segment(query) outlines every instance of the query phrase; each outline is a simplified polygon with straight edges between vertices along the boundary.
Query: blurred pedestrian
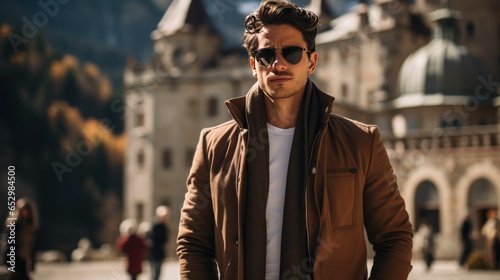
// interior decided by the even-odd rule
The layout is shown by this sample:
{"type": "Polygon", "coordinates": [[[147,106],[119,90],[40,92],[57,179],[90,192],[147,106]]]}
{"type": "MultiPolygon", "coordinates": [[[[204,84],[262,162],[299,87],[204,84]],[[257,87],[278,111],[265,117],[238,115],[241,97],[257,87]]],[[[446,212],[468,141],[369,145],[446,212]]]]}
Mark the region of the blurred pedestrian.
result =
{"type": "Polygon", "coordinates": [[[124,254],[127,260],[127,271],[131,277],[132,280],[136,280],[139,274],[142,273],[143,263],[146,257],[148,247],[145,239],[137,234],[137,222],[132,219],[126,219],[121,223],[120,228],[120,232],[121,234],[117,241],[116,248],[118,252],[124,254]]]}
{"type": "Polygon", "coordinates": [[[472,227],[472,221],[470,215],[467,213],[463,221],[462,222],[460,231],[461,235],[462,251],[459,263],[460,266],[465,266],[466,263],[468,258],[472,251],[473,247],[472,238],[471,239],[472,227]]]}
{"type": "Polygon", "coordinates": [[[493,269],[500,269],[500,221],[497,217],[497,210],[492,209],[488,211],[487,216],[488,218],[486,222],[483,226],[481,230],[482,235],[485,237],[485,260],[489,267],[493,269]]]}
{"type": "Polygon", "coordinates": [[[151,246],[149,238],[151,230],[151,222],[147,221],[143,221],[138,225],[137,234],[141,237],[145,239],[147,244],[148,244],[148,249],[152,247],[151,246]]]}
{"type": "MultiPolygon", "coordinates": [[[[13,272],[9,272],[8,280],[30,280],[30,273],[34,271],[36,262],[35,255],[35,243],[38,227],[38,218],[36,206],[34,202],[26,198],[17,200],[14,216],[8,216],[5,225],[5,230],[3,235],[2,242],[7,241],[7,236],[15,236],[15,243],[9,244],[4,244],[4,252],[1,253],[10,254],[11,245],[14,249],[15,257],[15,267],[13,272]]],[[[4,262],[8,262],[11,257],[4,255],[4,262]]]]}
{"type": "Polygon", "coordinates": [[[169,230],[167,222],[169,221],[170,217],[170,211],[168,207],[164,206],[159,206],[156,210],[156,218],[150,232],[150,240],[151,246],[150,253],[150,257],[152,276],[152,280],[158,280],[160,277],[162,264],[167,255],[168,249],[167,247],[169,238],[169,230]]]}
{"type": "Polygon", "coordinates": [[[419,228],[415,235],[416,242],[416,246],[419,246],[424,260],[426,265],[426,270],[429,271],[434,261],[434,256],[435,244],[433,228],[427,220],[423,220],[420,224],[419,228]]]}

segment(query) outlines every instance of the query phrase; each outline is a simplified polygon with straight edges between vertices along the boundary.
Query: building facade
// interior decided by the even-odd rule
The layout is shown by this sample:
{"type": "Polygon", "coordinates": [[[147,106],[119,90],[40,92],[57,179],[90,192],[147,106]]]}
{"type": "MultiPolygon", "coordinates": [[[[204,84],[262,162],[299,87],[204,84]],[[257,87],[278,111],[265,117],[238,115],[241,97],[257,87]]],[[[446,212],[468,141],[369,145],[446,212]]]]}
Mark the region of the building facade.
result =
{"type": "MultiPolygon", "coordinates": [[[[500,209],[500,101],[498,89],[500,85],[500,2],[496,0],[473,1],[459,0],[452,1],[418,0],[411,4],[401,0],[374,0],[367,4],[363,1],[350,12],[337,16],[326,1],[311,1],[309,8],[321,16],[322,28],[317,38],[318,66],[312,79],[320,88],[336,97],[334,113],[378,125],[396,173],[401,192],[406,201],[412,222],[416,228],[422,219],[429,219],[437,233],[437,258],[456,258],[459,252],[459,231],[461,220],[468,211],[472,216],[477,247],[482,246],[479,231],[488,209],[500,209]]],[[[201,128],[218,124],[230,119],[224,104],[225,99],[245,94],[255,81],[248,65],[248,56],[240,46],[244,14],[250,11],[236,6],[214,7],[204,0],[174,0],[152,34],[156,54],[147,65],[137,65],[132,61],[125,70],[126,126],[128,141],[125,169],[125,187],[124,216],[151,221],[155,207],[162,204],[170,206],[173,214],[171,224],[174,236],[177,230],[180,210],[185,195],[185,183],[201,128]]]]}

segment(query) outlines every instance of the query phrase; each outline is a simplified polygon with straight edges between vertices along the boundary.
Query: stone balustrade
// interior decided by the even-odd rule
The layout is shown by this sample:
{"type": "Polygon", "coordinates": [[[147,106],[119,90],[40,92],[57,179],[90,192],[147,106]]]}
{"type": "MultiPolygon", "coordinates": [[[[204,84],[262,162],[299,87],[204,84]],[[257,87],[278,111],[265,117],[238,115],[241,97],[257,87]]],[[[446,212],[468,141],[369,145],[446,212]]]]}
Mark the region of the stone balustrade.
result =
{"type": "Polygon", "coordinates": [[[494,125],[488,126],[478,126],[455,128],[438,128],[426,130],[418,130],[408,132],[405,137],[399,138],[390,133],[382,133],[382,138],[387,149],[402,150],[429,149],[455,149],[472,148],[483,149],[494,147],[498,147],[500,143],[500,126],[494,125]]]}

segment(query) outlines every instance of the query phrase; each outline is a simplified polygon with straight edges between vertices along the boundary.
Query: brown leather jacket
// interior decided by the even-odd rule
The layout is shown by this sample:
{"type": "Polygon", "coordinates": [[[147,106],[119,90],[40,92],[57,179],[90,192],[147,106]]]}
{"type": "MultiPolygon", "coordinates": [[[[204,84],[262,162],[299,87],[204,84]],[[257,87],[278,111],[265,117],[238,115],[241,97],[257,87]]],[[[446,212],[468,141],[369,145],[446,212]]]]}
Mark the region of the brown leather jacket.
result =
{"type": "MultiPolygon", "coordinates": [[[[322,128],[313,146],[310,175],[307,182],[305,199],[308,240],[312,258],[314,265],[313,271],[309,272],[300,267],[294,268],[285,279],[311,279],[328,279],[351,280],[367,278],[367,253],[364,228],[376,254],[369,279],[406,279],[411,269],[411,258],[413,231],[385,149],[382,144],[378,128],[331,114],[333,98],[310,85],[306,94],[317,94],[319,103],[325,110],[320,113],[322,128]]],[[[181,279],[243,279],[242,215],[245,204],[245,155],[251,156],[251,151],[247,151],[248,136],[245,115],[245,96],[226,101],[233,120],[202,131],[187,182],[187,191],[181,215],[177,252],[180,259],[181,279]]]]}

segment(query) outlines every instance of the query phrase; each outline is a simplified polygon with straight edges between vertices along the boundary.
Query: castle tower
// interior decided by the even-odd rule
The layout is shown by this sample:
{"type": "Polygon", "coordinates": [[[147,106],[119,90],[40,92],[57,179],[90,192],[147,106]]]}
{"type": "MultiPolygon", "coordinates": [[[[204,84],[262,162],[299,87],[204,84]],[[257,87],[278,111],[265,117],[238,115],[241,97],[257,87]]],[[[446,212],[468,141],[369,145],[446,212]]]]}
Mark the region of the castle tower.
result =
{"type": "MultiPolygon", "coordinates": [[[[228,111],[224,106],[224,101],[232,97],[245,94],[247,89],[255,82],[248,65],[248,58],[231,52],[231,42],[218,27],[229,22],[236,15],[227,13],[225,18],[211,16],[204,0],[173,0],[152,35],[154,41],[155,55],[147,65],[129,64],[124,74],[126,109],[126,131],[128,138],[125,172],[124,213],[125,218],[134,218],[140,221],[152,221],[155,208],[160,205],[168,205],[171,209],[171,255],[175,255],[175,237],[177,233],[180,211],[186,190],[186,181],[201,129],[221,123],[229,119],[228,111]]],[[[239,17],[237,21],[243,26],[243,20],[239,17]]]]}
{"type": "Polygon", "coordinates": [[[152,34],[155,52],[164,67],[175,76],[181,73],[185,75],[198,73],[216,58],[221,44],[221,38],[217,33],[206,11],[204,4],[202,0],[174,0],[171,4],[158,24],[157,28],[152,34]]]}

